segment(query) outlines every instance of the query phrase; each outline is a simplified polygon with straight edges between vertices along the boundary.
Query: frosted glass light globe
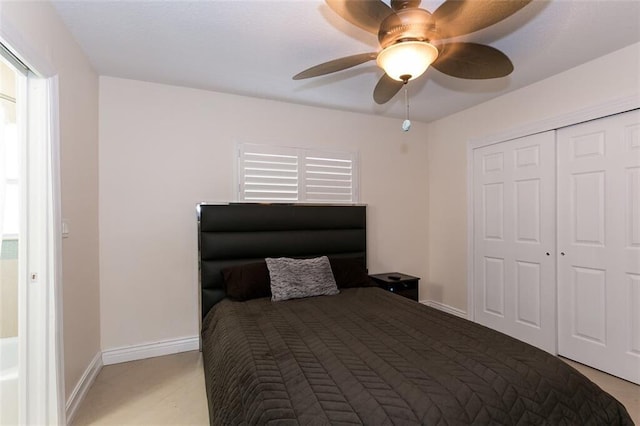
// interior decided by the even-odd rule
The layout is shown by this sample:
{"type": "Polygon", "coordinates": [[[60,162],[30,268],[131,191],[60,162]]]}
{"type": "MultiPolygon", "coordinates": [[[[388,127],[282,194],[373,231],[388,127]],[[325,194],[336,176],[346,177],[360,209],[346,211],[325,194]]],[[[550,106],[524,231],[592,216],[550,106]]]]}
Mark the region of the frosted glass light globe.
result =
{"type": "Polygon", "coordinates": [[[427,42],[419,41],[402,41],[387,47],[378,54],[376,62],[385,72],[390,77],[398,81],[412,80],[423,74],[427,69],[438,57],[438,51],[436,47],[427,42]]]}

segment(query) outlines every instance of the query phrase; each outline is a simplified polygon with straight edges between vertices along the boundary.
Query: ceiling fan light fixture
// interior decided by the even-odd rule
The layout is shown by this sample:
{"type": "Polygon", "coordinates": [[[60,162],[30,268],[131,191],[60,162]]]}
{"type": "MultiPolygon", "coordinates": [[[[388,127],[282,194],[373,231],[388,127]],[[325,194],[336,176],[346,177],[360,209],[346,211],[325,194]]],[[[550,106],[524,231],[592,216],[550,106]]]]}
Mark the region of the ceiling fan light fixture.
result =
{"type": "Polygon", "coordinates": [[[438,51],[436,47],[429,43],[424,41],[402,41],[389,46],[382,50],[378,55],[376,60],[379,67],[383,69],[388,76],[397,81],[405,81],[409,75],[408,80],[412,80],[423,74],[427,69],[438,57],[438,51]]]}

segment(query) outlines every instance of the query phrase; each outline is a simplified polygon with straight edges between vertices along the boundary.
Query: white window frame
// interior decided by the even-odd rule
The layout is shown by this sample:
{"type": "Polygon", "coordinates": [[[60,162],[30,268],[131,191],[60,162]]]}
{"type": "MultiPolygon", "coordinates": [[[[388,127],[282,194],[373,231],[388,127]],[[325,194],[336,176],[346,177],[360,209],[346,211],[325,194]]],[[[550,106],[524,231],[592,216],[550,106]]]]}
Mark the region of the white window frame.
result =
{"type": "Polygon", "coordinates": [[[236,202],[271,202],[317,204],[357,204],[359,200],[359,156],[357,151],[335,150],[249,143],[237,143],[235,152],[236,168],[234,185],[236,202]],[[265,166],[266,175],[279,175],[270,177],[255,175],[253,185],[264,192],[263,198],[259,195],[247,196],[247,162],[259,166],[259,161],[266,161],[265,166]],[[276,180],[280,183],[269,185],[269,180],[276,180]],[[317,185],[310,185],[310,180],[317,180],[317,185]],[[275,161],[269,165],[269,159],[272,155],[275,161]],[[282,188],[282,192],[271,190],[278,187],[282,188]],[[314,192],[309,190],[314,187],[318,189],[314,192]]]}

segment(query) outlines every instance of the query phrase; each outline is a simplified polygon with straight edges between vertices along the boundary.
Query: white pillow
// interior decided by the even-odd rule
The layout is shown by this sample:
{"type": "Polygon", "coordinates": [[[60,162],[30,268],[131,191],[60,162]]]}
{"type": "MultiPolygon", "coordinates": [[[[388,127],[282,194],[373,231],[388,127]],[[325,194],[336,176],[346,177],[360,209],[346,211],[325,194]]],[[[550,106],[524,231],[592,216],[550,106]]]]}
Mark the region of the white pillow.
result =
{"type": "Polygon", "coordinates": [[[272,297],[272,301],[277,301],[323,295],[334,295],[339,293],[328,258],[325,256],[317,258],[305,259],[277,258],[265,258],[269,272],[272,297]]]}

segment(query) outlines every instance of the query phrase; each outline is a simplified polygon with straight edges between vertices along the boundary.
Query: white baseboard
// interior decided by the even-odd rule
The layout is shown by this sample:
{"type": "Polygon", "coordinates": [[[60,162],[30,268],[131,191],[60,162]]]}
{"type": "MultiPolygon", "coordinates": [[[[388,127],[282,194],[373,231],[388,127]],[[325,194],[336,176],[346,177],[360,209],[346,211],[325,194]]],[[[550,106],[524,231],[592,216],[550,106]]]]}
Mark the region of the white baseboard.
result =
{"type": "Polygon", "coordinates": [[[71,424],[74,417],[81,403],[84,399],[88,391],[94,382],[103,365],[101,352],[98,352],[94,357],[79,380],[66,402],[66,418],[67,424],[71,424]]]}
{"type": "Polygon", "coordinates": [[[137,345],[106,350],[102,351],[102,364],[107,365],[149,358],[166,355],[195,350],[199,350],[199,336],[160,341],[137,345]]]}
{"type": "Polygon", "coordinates": [[[447,305],[443,303],[431,300],[421,300],[420,303],[437,309],[451,314],[462,318],[467,319],[468,317],[467,312],[463,310],[447,305]]]}

